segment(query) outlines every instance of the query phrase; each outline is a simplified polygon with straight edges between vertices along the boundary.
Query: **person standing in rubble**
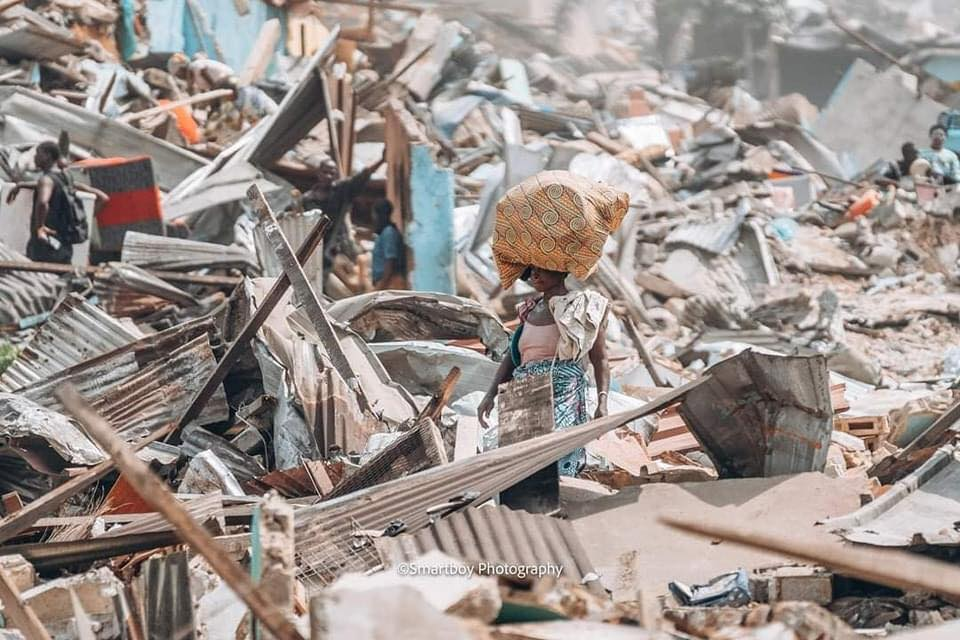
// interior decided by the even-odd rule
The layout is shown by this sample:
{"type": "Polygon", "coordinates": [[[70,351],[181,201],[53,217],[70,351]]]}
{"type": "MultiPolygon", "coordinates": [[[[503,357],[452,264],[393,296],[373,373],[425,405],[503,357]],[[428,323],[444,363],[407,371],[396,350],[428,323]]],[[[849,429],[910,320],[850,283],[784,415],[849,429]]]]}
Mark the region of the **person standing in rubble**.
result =
{"type": "MultiPolygon", "coordinates": [[[[485,429],[500,385],[506,382],[536,375],[549,375],[552,379],[555,429],[563,429],[586,423],[589,418],[586,401],[587,380],[584,362],[587,358],[592,365],[598,393],[598,405],[593,417],[607,416],[610,376],[604,337],[607,321],[608,301],[602,294],[587,290],[571,292],[565,286],[566,273],[531,266],[520,276],[540,294],[521,305],[519,311],[520,325],[512,337],[510,351],[501,364],[490,388],[478,407],[478,417],[485,429]]],[[[575,476],[586,463],[586,451],[581,448],[562,458],[559,462],[559,475],[575,476]]]]}
{"type": "Polygon", "coordinates": [[[36,184],[31,222],[31,233],[27,248],[27,256],[33,261],[69,264],[73,256],[73,245],[70,240],[74,215],[83,215],[82,203],[76,199],[76,191],[82,191],[93,194],[96,198],[98,207],[110,200],[109,196],[101,190],[85,185],[75,184],[69,176],[60,166],[61,152],[57,142],[47,141],[37,146],[35,153],[35,164],[41,175],[36,184]]]}
{"type": "Polygon", "coordinates": [[[316,183],[309,191],[303,194],[302,203],[304,210],[319,209],[332,221],[324,237],[325,248],[324,253],[324,272],[329,272],[336,254],[345,255],[355,262],[359,254],[355,243],[350,237],[347,218],[347,213],[353,200],[363,191],[373,174],[385,161],[385,155],[376,162],[366,167],[351,178],[337,180],[339,173],[333,160],[326,159],[318,169],[316,183]]]}
{"type": "Polygon", "coordinates": [[[372,254],[372,274],[373,286],[374,290],[402,289],[406,288],[406,253],[402,235],[392,220],[393,206],[388,200],[383,199],[376,202],[374,206],[374,222],[377,235],[372,254]]]}
{"type": "Polygon", "coordinates": [[[947,132],[943,125],[935,125],[929,129],[931,146],[920,151],[920,157],[930,163],[932,174],[939,183],[950,185],[960,183],[960,158],[952,151],[945,147],[947,132]]]}

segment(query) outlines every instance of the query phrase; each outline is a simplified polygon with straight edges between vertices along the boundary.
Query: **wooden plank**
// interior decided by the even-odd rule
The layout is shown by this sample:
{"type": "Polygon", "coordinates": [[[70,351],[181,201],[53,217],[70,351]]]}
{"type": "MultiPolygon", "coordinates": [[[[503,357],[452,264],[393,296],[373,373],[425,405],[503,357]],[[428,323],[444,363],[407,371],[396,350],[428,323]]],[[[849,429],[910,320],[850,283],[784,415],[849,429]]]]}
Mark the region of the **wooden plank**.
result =
{"type": "Polygon", "coordinates": [[[415,421],[415,425],[428,418],[436,422],[440,419],[443,407],[447,405],[452,394],[461,375],[461,370],[457,367],[453,367],[443,381],[439,389],[421,411],[415,421]]]}
{"type": "Polygon", "coordinates": [[[4,607],[3,613],[11,619],[28,640],[51,640],[50,636],[30,606],[24,602],[16,587],[4,571],[0,568],[0,600],[4,607]]]}
{"type": "Polygon", "coordinates": [[[115,464],[145,501],[168,519],[185,542],[195,551],[203,556],[211,567],[249,608],[257,619],[280,640],[302,640],[302,636],[282,612],[277,610],[256,587],[251,579],[237,563],[232,560],[206,531],[189,516],[168,488],[149,468],[117,435],[109,423],[96,413],[72,385],[67,384],[60,387],[54,394],[67,411],[82,424],[87,434],[109,455],[115,464]]]}
{"type": "Polygon", "coordinates": [[[293,252],[260,188],[255,184],[248,189],[247,194],[262,224],[266,236],[276,253],[279,261],[294,290],[298,302],[302,306],[330,360],[331,364],[342,377],[357,397],[361,408],[365,411],[369,410],[370,404],[357,375],[343,350],[317,295],[303,271],[301,264],[293,252]]]}
{"type": "Polygon", "coordinates": [[[822,566],[847,576],[906,591],[924,591],[948,598],[960,598],[960,569],[947,563],[926,558],[906,552],[811,541],[800,536],[785,536],[779,531],[774,533],[743,522],[721,522],[716,519],[700,517],[689,519],[671,516],[662,516],[659,521],[676,529],[714,539],[718,538],[752,548],[773,552],[822,566]]]}
{"type": "Polygon", "coordinates": [[[182,99],[178,100],[130,114],[119,117],[119,121],[129,124],[161,114],[169,112],[180,107],[206,103],[224,98],[233,96],[234,92],[232,89],[218,89],[201,93],[182,99]]]}
{"type": "MultiPolygon", "coordinates": [[[[289,277],[285,273],[278,277],[268,292],[228,349],[209,378],[197,393],[191,403],[178,422],[178,427],[183,427],[200,415],[205,405],[237,361],[249,343],[283,297],[290,285],[289,277]]],[[[322,215],[302,243],[297,252],[296,259],[300,265],[304,264],[312,255],[321,241],[330,223],[330,219],[322,215]]]]}
{"type": "Polygon", "coordinates": [[[554,431],[554,411],[552,381],[550,375],[527,376],[527,377],[500,385],[498,392],[498,414],[499,446],[503,447],[554,431]]]}
{"type": "Polygon", "coordinates": [[[918,467],[932,455],[935,450],[957,437],[957,432],[953,429],[960,418],[960,401],[955,403],[916,439],[901,451],[882,460],[868,470],[868,475],[876,477],[884,484],[891,484],[901,479],[918,467]]]}
{"type": "Polygon", "coordinates": [[[1,499],[3,508],[5,515],[11,515],[19,511],[24,507],[20,496],[18,492],[13,491],[3,495],[1,499]]]}
{"type": "Polygon", "coordinates": [[[253,84],[263,76],[273,56],[281,35],[281,27],[279,19],[274,18],[264,22],[260,29],[256,40],[247,57],[242,71],[239,76],[238,83],[242,86],[253,84]]]}

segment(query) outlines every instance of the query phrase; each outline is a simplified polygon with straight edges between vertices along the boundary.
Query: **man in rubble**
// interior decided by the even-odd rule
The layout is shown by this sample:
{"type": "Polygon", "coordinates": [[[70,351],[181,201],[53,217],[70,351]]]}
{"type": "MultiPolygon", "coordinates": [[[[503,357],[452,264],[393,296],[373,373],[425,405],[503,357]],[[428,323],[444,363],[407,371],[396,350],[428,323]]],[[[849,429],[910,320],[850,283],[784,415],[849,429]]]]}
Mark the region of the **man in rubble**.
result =
{"type": "Polygon", "coordinates": [[[35,185],[34,202],[30,228],[31,236],[27,246],[27,256],[34,261],[68,264],[72,261],[73,253],[72,235],[75,215],[82,215],[82,204],[76,198],[76,191],[83,191],[95,195],[98,207],[110,200],[109,196],[101,190],[85,185],[75,184],[67,173],[60,168],[61,152],[57,143],[50,141],[39,144],[35,152],[35,164],[41,175],[35,185]]]}
{"type": "Polygon", "coordinates": [[[921,158],[928,161],[931,167],[931,172],[936,181],[942,184],[951,185],[960,183],[960,158],[952,151],[945,147],[947,131],[942,125],[934,125],[930,130],[930,148],[921,149],[919,153],[921,158]]]}
{"type": "Polygon", "coordinates": [[[391,203],[384,199],[374,203],[374,222],[377,235],[372,254],[372,269],[373,289],[378,290],[393,290],[406,288],[406,251],[401,233],[392,220],[393,207],[391,203]]]}
{"type": "Polygon", "coordinates": [[[350,236],[348,213],[353,200],[363,191],[374,172],[385,162],[385,157],[381,157],[378,161],[366,167],[350,178],[338,179],[339,173],[334,162],[328,159],[323,162],[317,171],[317,181],[313,187],[302,196],[304,210],[319,209],[330,219],[331,223],[324,237],[324,272],[329,273],[335,255],[345,255],[354,262],[359,254],[355,243],[350,236]]]}

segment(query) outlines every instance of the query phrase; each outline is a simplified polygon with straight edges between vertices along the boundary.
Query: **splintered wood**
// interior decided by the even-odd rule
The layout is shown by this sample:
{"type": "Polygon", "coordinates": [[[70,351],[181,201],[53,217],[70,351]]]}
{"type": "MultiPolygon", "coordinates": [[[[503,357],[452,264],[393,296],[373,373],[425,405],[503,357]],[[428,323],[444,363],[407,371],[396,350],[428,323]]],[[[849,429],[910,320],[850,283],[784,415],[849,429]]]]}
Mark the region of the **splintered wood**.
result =
{"type": "Polygon", "coordinates": [[[110,455],[116,466],[146,502],[165,517],[188,545],[205,558],[213,569],[275,637],[281,640],[303,640],[294,626],[257,588],[247,574],[180,505],[169,489],[127,445],[118,437],[109,423],[99,416],[71,385],[67,384],[57,389],[56,396],[70,414],[81,423],[90,437],[110,455]]]}
{"type": "Polygon", "coordinates": [[[552,383],[550,375],[539,375],[511,381],[500,386],[498,399],[499,446],[503,447],[551,432],[554,428],[554,412],[552,383]]]}

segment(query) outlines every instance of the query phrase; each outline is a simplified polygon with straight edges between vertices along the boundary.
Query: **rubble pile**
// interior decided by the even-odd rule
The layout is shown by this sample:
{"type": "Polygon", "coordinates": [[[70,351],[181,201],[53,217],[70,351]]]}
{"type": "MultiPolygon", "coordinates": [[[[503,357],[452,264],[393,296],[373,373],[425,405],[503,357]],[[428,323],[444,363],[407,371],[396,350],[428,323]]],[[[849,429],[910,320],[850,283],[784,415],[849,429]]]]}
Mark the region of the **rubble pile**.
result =
{"type": "Polygon", "coordinates": [[[52,0],[0,4],[0,638],[399,638],[815,640],[873,637],[944,640],[960,633],[960,569],[954,567],[960,517],[957,381],[960,377],[960,198],[927,136],[960,148],[955,8],[844,1],[831,10],[801,1],[400,3],[344,0],[270,2],[52,0]],[[526,325],[538,314],[575,317],[541,375],[517,375],[526,325]],[[555,374],[562,342],[592,366],[572,422],[555,374]],[[88,233],[70,243],[45,211],[53,177],[88,233]],[[559,299],[595,301],[591,312],[536,299],[541,272],[555,273],[538,259],[568,270],[559,299]]]}

